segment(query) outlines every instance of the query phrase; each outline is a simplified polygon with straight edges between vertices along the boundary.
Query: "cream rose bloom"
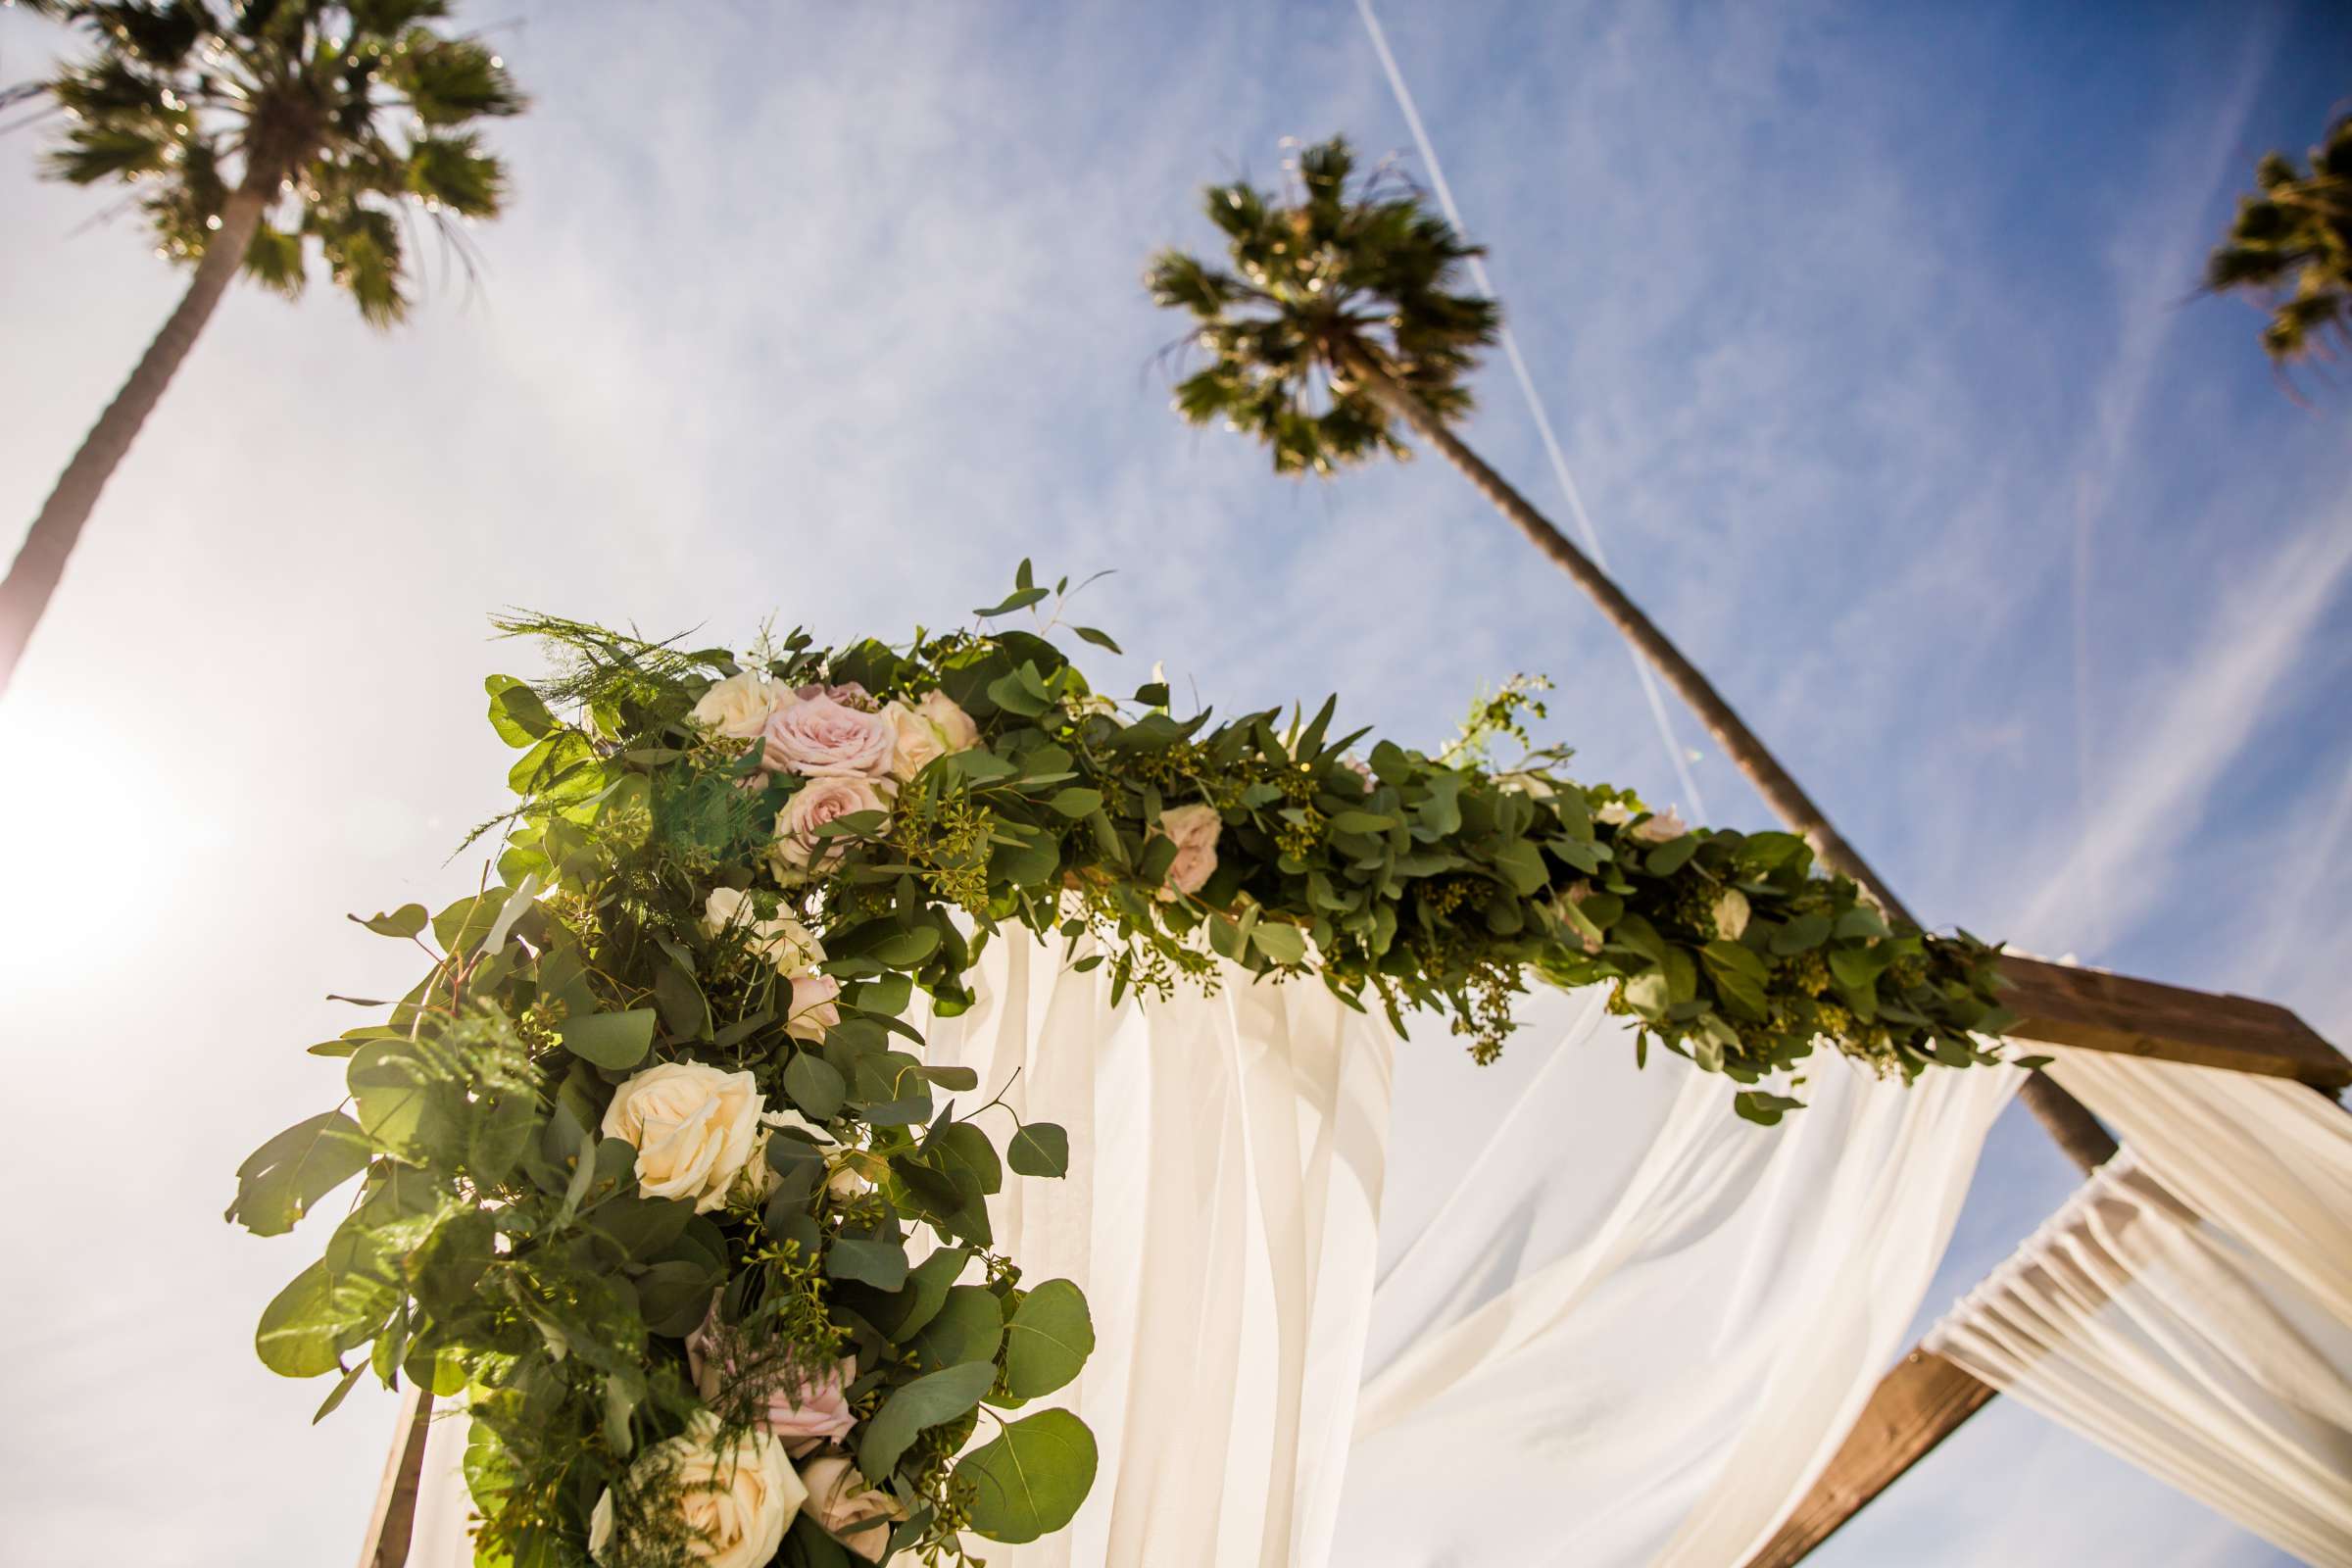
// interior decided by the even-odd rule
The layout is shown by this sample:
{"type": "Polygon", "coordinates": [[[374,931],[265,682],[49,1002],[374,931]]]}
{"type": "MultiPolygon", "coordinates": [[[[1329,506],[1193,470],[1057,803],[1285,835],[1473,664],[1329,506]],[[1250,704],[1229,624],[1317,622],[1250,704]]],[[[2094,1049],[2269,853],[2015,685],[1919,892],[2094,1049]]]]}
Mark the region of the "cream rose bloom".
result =
{"type": "MultiPolygon", "coordinates": [[[[684,1433],[650,1446],[631,1467],[631,1478],[646,1490],[646,1504],[676,1507],[687,1556],[711,1568],[764,1568],[776,1554],[795,1514],[808,1502],[808,1492],[782,1442],[763,1432],[722,1433],[716,1414],[703,1409],[690,1418],[684,1433]]],[[[609,1489],[593,1509],[588,1545],[591,1557],[605,1564],[615,1538],[614,1500],[609,1489]]]]}
{"type": "Polygon", "coordinates": [[[1197,893],[1214,872],[1218,862],[1215,846],[1221,833],[1221,815],[1212,805],[1193,804],[1162,811],[1159,830],[1178,847],[1167,873],[1162,898],[1197,893]]]}
{"type": "Polygon", "coordinates": [[[722,736],[746,741],[760,736],[769,718],[780,709],[799,702],[791,691],[773,683],[759,671],[744,671],[717,682],[701,696],[691,712],[693,720],[722,736]]]}
{"type": "Polygon", "coordinates": [[[1714,903],[1713,913],[1717,934],[1722,940],[1738,941],[1746,929],[1750,916],[1750,906],[1745,896],[1737,889],[1726,889],[1714,903]]]}
{"type": "Polygon", "coordinates": [[[865,810],[889,810],[890,799],[874,781],[863,777],[825,776],[811,778],[791,797],[777,817],[771,858],[778,881],[799,882],[838,860],[848,847],[842,840],[817,840],[814,830],[840,817],[865,810]]]}
{"type": "Polygon", "coordinates": [[[1636,810],[1623,802],[1611,800],[1595,809],[1592,813],[1596,821],[1610,825],[1622,825],[1632,820],[1636,810]]]}
{"type": "Polygon", "coordinates": [[[913,707],[894,701],[880,710],[892,727],[896,743],[888,771],[902,782],[908,781],[939,757],[970,749],[978,744],[978,727],[962,709],[942,691],[936,690],[925,694],[913,707]]]}
{"type": "Polygon", "coordinates": [[[751,1071],[729,1072],[699,1062],[666,1062],[639,1071],[619,1087],[602,1121],[603,1136],[621,1139],[637,1150],[636,1173],[641,1191],[648,1197],[693,1200],[697,1213],[718,1209],[754,1152],[763,1100],[751,1071]]]}
{"type": "Polygon", "coordinates": [[[738,926],[746,931],[748,948],[788,979],[810,975],[827,957],[820,940],[796,918],[783,912],[761,919],[756,902],[750,894],[730,888],[715,888],[708,896],[702,925],[714,938],[738,926]]]}
{"type": "Polygon", "coordinates": [[[870,1489],[848,1457],[828,1455],[808,1461],[800,1471],[806,1494],[802,1506],[811,1519],[868,1561],[879,1561],[889,1542],[889,1524],[903,1516],[903,1508],[887,1494],[870,1489]]]}
{"type": "Polygon", "coordinates": [[[1670,808],[1665,811],[1648,817],[1634,827],[1632,836],[1638,840],[1653,844],[1661,844],[1683,836],[1690,831],[1689,825],[1684,822],[1674,808],[1670,808]]]}

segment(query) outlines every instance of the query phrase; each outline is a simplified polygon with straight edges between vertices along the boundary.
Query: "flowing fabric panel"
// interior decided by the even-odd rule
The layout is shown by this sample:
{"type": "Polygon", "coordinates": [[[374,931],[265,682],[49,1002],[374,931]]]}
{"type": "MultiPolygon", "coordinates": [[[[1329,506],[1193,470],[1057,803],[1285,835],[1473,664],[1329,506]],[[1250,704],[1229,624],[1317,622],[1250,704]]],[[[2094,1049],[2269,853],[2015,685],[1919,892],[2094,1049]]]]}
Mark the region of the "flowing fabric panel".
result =
{"type": "Polygon", "coordinates": [[[1825,1056],[1802,1093],[1810,1104],[1772,1129],[1735,1118],[1731,1084],[1663,1052],[1634,1073],[1631,1028],[1585,997],[1537,996],[1507,1053],[1520,1076],[1471,1088],[1470,1114],[1439,1114],[1451,1091],[1432,1074],[1467,1070],[1416,1039],[1401,1054],[1390,1171],[1392,1210],[1335,1561],[1352,1564],[1657,1564],[1736,1568],[1776,1526],[1829,1461],[1899,1346],[1953,1225],[1986,1131],[2022,1076],[2011,1068],[1930,1071],[1906,1089],[1825,1056]],[[1423,1182],[1445,1196],[1410,1199],[1423,1182]]]}
{"type": "Polygon", "coordinates": [[[1080,1380],[1051,1401],[1070,1405],[1095,1429],[1102,1456],[1095,1490],[1070,1530],[1028,1546],[973,1544],[993,1564],[1292,1563],[1319,1560],[1333,1524],[1371,1300],[1394,1040],[1385,1024],[1348,1008],[1318,983],[1256,984],[1230,968],[1214,997],[1188,990],[1111,1009],[1102,974],[1072,972],[1061,950],[1011,932],[983,956],[980,1006],[929,1028],[932,1060],[974,1066],[991,1092],[1022,1069],[1006,1102],[1022,1115],[1062,1122],[1072,1133],[1073,1171],[1065,1183],[1011,1179],[996,1218],[1000,1249],[1020,1260],[1030,1281],[1065,1275],[1088,1291],[1100,1343],[1080,1380]]]}
{"type": "Polygon", "coordinates": [[[2340,1321],[2352,1323],[2352,1117],[2330,1100],[2295,1081],[2071,1048],[2049,1048],[2051,1075],[2101,1118],[2160,1185],[2292,1278],[2340,1321]]]}
{"type": "MultiPolygon", "coordinates": [[[[2128,1147],[1931,1333],[1927,1344],[1974,1375],[2191,1495],[2288,1552],[2327,1568],[2352,1568],[2352,1326],[2298,1282],[2182,1202],[2128,1147]]],[[[2178,1070],[2132,1061],[2132,1072],[2178,1070]]]]}

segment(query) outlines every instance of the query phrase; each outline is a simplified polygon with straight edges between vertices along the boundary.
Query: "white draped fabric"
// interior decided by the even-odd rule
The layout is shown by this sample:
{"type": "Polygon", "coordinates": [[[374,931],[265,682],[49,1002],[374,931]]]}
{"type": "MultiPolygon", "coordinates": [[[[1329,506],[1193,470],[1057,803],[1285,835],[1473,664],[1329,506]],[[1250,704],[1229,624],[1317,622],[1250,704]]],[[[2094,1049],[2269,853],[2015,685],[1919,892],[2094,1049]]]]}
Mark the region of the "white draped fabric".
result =
{"type": "Polygon", "coordinates": [[[2095,1112],[2162,1186],[2292,1277],[2338,1320],[2352,1324],[2352,1116],[2324,1097],[2293,1081],[2222,1069],[2143,1059],[2077,1049],[2051,1048],[2050,1075],[2095,1112]]]}
{"type": "MultiPolygon", "coordinates": [[[[1736,1568],[1766,1539],[1833,1455],[1905,1334],[1955,1220],[1984,1137],[2021,1076],[2010,1068],[1927,1073],[1912,1087],[1875,1081],[1830,1056],[1801,1092],[1810,1104],[1772,1129],[1735,1119],[1731,1085],[1663,1054],[1635,1074],[1630,1030],[1586,997],[1542,999],[1511,1049],[1537,1060],[1491,1144],[1447,1174],[1435,1208],[1397,1201],[1348,1475],[1337,1562],[1388,1564],[1682,1564],[1736,1568]]],[[[1444,1165],[1420,1146],[1459,1135],[1413,1119],[1400,1110],[1390,1171],[1393,1200],[1444,1165]]],[[[1399,1057],[1399,1107],[1416,1105],[1417,1076],[1462,1069],[1423,1040],[1399,1057]]]]}
{"type": "Polygon", "coordinates": [[[1070,1530],[1025,1547],[974,1543],[993,1565],[1319,1563],[1334,1524],[1372,1296],[1395,1037],[1382,1020],[1349,1010],[1317,982],[1257,986],[1236,971],[1213,998],[1180,986],[1171,998],[1109,1007],[1103,976],[1071,972],[1059,951],[1011,935],[983,956],[980,1006],[929,1028],[932,1059],[974,1066],[992,1089],[1021,1071],[1007,1102],[1019,1114],[1063,1122],[1071,1132],[1073,1168],[1068,1182],[1010,1181],[995,1219],[1000,1249],[1020,1260],[1027,1278],[1072,1277],[1087,1291],[1100,1338],[1095,1357],[1062,1396],[1096,1432],[1102,1459],[1094,1492],[1070,1530]]]}
{"type": "MultiPolygon", "coordinates": [[[[1235,972],[1218,994],[1108,1004],[1107,981],[1016,933],[984,955],[973,1011],[927,1025],[932,1060],[973,1066],[1015,1113],[1065,1125],[1074,1163],[1068,1182],[1010,1181],[995,1213],[998,1242],[1033,1281],[1067,1276],[1087,1290],[1101,1341],[1083,1375],[1058,1396],[1096,1431],[1102,1458],[1094,1493],[1069,1531],[1026,1546],[974,1544],[999,1568],[1157,1564],[1689,1564],[1735,1568],[1811,1484],[1894,1352],[1949,1233],[1984,1136],[2019,1077],[2009,1068],[1927,1074],[1912,1088],[1875,1082],[1827,1057],[1801,1110],[1770,1130],[1735,1118],[1731,1085],[1662,1052],[1637,1073],[1629,1030],[1586,994],[1532,997],[1500,1067],[1477,1069],[1440,1022],[1421,1019],[1407,1043],[1310,981],[1266,986],[1235,972]]],[[[464,1510],[452,1493],[459,1428],[437,1429],[426,1481],[446,1544],[464,1510]]],[[[457,1568],[466,1557],[420,1535],[418,1568],[457,1568]]]]}
{"type": "Polygon", "coordinates": [[[2309,1562],[2352,1568],[2352,1298],[2340,1293],[2352,1261],[2352,1117],[2301,1086],[2208,1069],[2067,1051],[2051,1070],[2119,1132],[2126,1149],[1934,1330],[1928,1343],[1967,1370],[2309,1562]]]}

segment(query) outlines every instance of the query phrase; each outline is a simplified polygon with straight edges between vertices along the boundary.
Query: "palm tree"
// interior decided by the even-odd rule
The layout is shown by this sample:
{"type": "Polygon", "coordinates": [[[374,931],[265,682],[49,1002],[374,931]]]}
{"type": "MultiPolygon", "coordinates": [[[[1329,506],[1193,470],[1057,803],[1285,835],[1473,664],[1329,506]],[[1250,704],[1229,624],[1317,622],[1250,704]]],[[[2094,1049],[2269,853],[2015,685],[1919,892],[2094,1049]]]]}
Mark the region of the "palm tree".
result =
{"type": "Polygon", "coordinates": [[[2283,367],[2352,341],[2352,113],[2336,118],[2324,144],[2311,149],[2309,173],[2299,172],[2290,159],[2274,151],[2257,166],[2257,193],[2242,196],[2227,240],[2210,254],[2203,287],[2211,293],[2239,292],[2253,295],[2271,310],[2261,340],[2275,364],[2283,367]]]}
{"type": "MultiPolygon", "coordinates": [[[[1191,423],[1221,422],[1265,444],[1278,473],[1328,476],[1382,456],[1410,457],[1398,424],[1442,453],[1532,544],[1576,582],[1675,689],[1780,818],[1811,844],[1820,862],[1859,883],[1887,912],[1909,919],[1904,906],[1699,670],[1601,568],[1452,431],[1473,404],[1463,378],[1501,330],[1498,305],[1458,285],[1461,266],[1484,250],[1465,241],[1402,180],[1380,170],[1359,180],[1348,143],[1337,138],[1301,151],[1289,200],[1241,182],[1207,187],[1204,210],[1228,242],[1230,271],[1170,248],[1152,259],[1145,281],[1156,304],[1189,313],[1207,364],[1176,385],[1174,407],[1191,423]]],[[[2086,1171],[2113,1153],[2115,1146],[2085,1109],[2038,1073],[2024,1096],[2060,1144],[2086,1171]]]]}
{"type": "Polygon", "coordinates": [[[516,114],[525,106],[499,58],[480,42],[435,30],[447,0],[248,0],[220,9],[210,0],[29,0],[28,9],[75,24],[89,34],[90,51],[50,77],[11,90],[8,102],[45,101],[66,122],[45,172],[77,185],[126,182],[164,259],[193,267],[188,289],[58,480],[0,586],[0,693],[4,691],[104,487],[237,272],[290,298],[303,292],[313,244],[369,324],[389,328],[411,306],[403,212],[424,214],[463,262],[469,252],[459,222],[500,213],[506,172],[472,128],[482,118],[516,114]]]}

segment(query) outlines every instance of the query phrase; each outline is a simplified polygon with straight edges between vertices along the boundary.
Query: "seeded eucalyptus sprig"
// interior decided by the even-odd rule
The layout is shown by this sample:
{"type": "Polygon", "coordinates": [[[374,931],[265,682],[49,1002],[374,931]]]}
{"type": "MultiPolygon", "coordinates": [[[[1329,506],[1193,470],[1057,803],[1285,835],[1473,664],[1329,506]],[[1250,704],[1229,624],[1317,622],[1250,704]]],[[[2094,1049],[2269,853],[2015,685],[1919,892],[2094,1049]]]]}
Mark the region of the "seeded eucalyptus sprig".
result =
{"type": "MultiPolygon", "coordinates": [[[[1332,729],[1335,711],[1176,715],[1164,683],[1106,701],[1045,632],[1001,624],[1054,596],[1023,564],[1012,595],[960,630],[825,649],[799,630],[745,655],[684,648],[548,616],[503,621],[560,655],[551,679],[490,678],[490,722],[517,752],[494,884],[431,916],[415,905],[361,922],[431,954],[429,973],[378,1022],[312,1049],[347,1059],[348,1103],[274,1138],[243,1167],[231,1218],[275,1235],[356,1174],[365,1180],[324,1253],[268,1307],[257,1343],[265,1362],[289,1376],[341,1375],[322,1414],[368,1370],[466,1396],[476,1419],[468,1471],[492,1561],[576,1561],[601,1506],[618,1521],[607,1563],[685,1561],[674,1456],[700,1433],[762,1453],[761,1414],[839,1372],[837,1453],[892,1508],[891,1546],[926,1562],[957,1560],[959,1533],[1022,1542],[1066,1526],[1093,1482],[1094,1440],[1074,1414],[1021,1408],[1075,1377],[1095,1338],[1086,1298],[1071,1281],[1030,1282],[995,1243],[987,1202],[1006,1178],[1066,1175],[1067,1135],[988,1100],[970,1070],[926,1064],[918,1019],[966,1009],[978,955],[1009,925],[1054,941],[1075,970],[1102,970],[1108,1002],[1259,978],[1321,983],[1354,1006],[1442,1011],[1482,1061],[1501,1049],[1527,979],[1602,987],[1650,1040],[1749,1086],[1799,1064],[1823,1041],[1885,1071],[1990,1060],[1971,1035],[2000,1031],[1990,946],[1886,924],[1843,878],[1816,878],[1797,837],[1688,829],[1625,792],[1566,778],[1558,751],[1489,772],[1485,751],[1538,710],[1528,682],[1481,703],[1464,737],[1438,757],[1332,729]],[[952,702],[953,744],[873,783],[880,808],[839,813],[779,859],[779,821],[818,779],[790,772],[763,738],[729,739],[694,715],[720,682],[764,693],[809,692],[882,717],[952,702]],[[740,1173],[697,1201],[648,1193],[640,1152],[612,1119],[630,1087],[658,1069],[727,1075],[777,1118],[740,1173]],[[822,939],[814,972],[778,962],[822,939]]],[[[802,1518],[776,1560],[830,1563],[841,1545],[802,1518]]],[[[1740,1114],[1771,1122],[1797,1102],[1761,1086],[1734,1096],[1740,1114]]]]}

